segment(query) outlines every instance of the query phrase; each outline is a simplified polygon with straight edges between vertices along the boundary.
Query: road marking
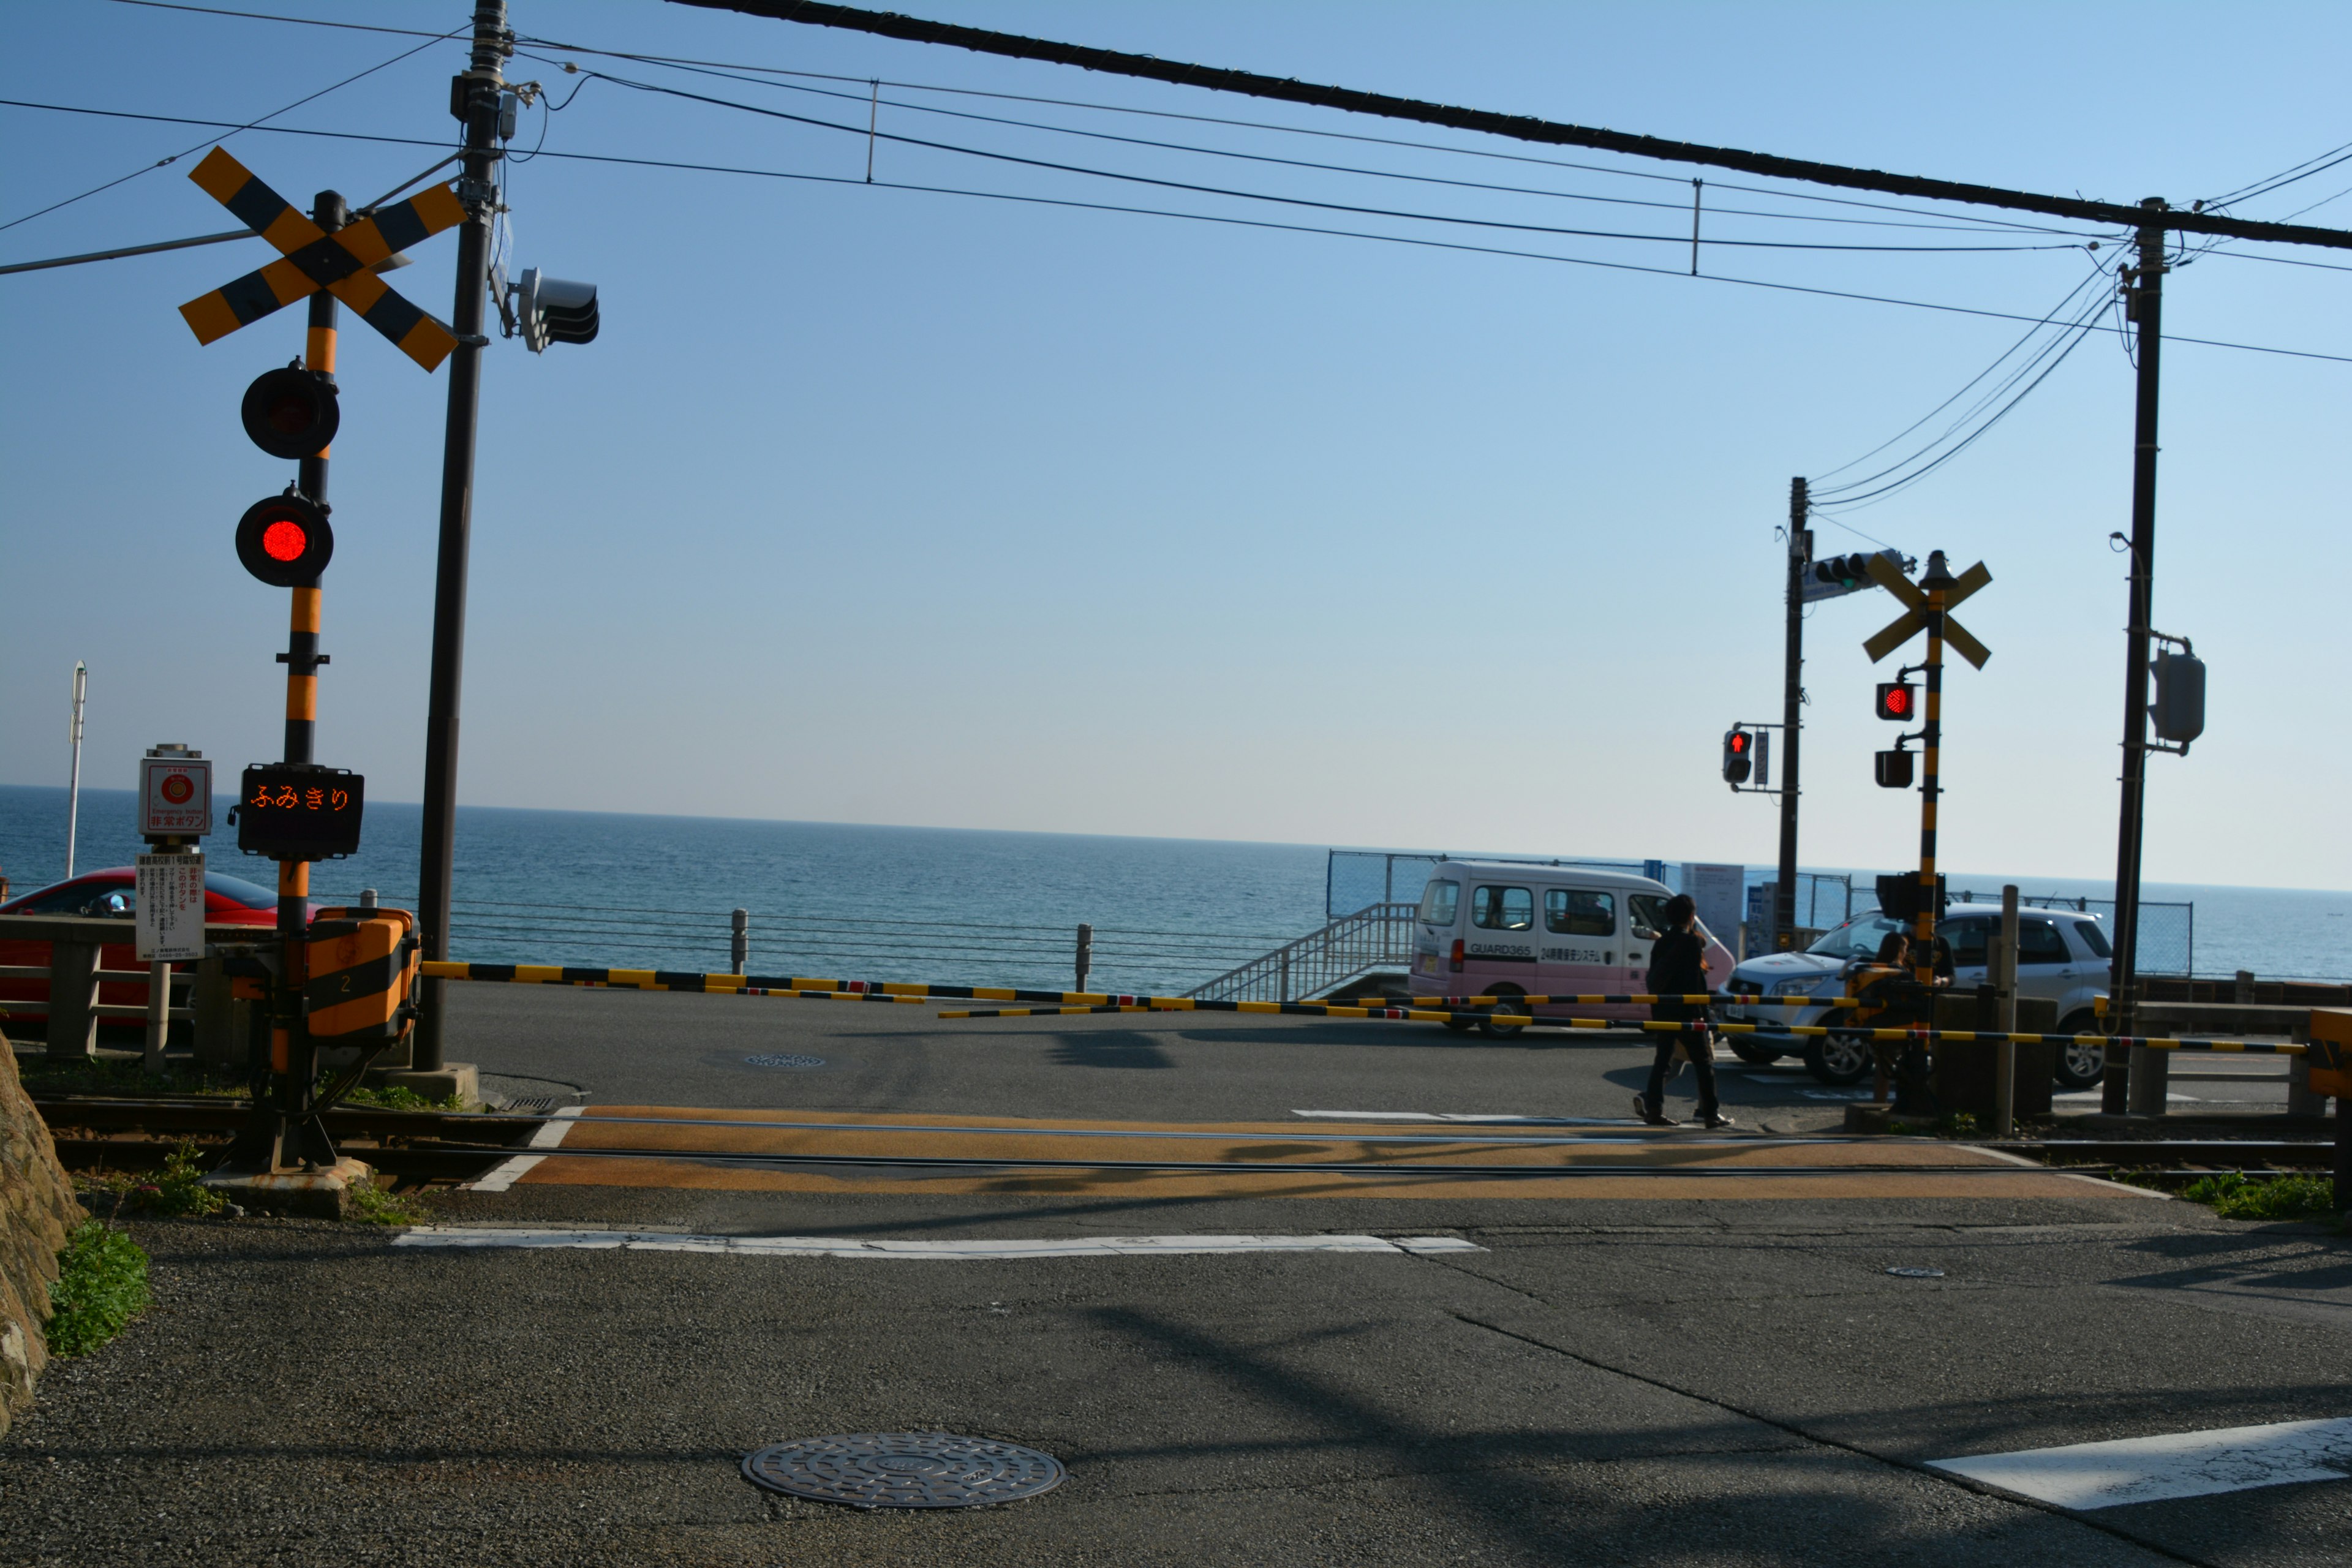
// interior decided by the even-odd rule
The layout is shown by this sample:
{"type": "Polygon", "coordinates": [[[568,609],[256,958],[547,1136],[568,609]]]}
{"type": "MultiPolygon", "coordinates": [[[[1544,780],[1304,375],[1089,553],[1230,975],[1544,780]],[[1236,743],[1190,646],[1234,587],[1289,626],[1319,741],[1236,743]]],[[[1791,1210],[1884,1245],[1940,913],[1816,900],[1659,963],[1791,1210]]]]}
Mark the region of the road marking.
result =
{"type": "MultiPolygon", "coordinates": [[[[2055,1093],[2052,1096],[2053,1104],[2065,1103],[2087,1103],[2101,1100],[2103,1097],[2103,1089],[2091,1089],[2081,1091],[2055,1093]]],[[[2196,1102],[2199,1097],[2168,1091],[2166,1096],[2167,1100],[2172,1102],[2196,1102]]]]}
{"type": "Polygon", "coordinates": [[[695,1252],[741,1256],[989,1260],[1093,1257],[1181,1256],[1267,1252],[1424,1255],[1485,1251],[1483,1247],[1461,1238],[1443,1237],[1386,1238],[1366,1235],[1176,1236],[1036,1239],[907,1240],[776,1237],[737,1237],[628,1231],[433,1226],[411,1229],[394,1239],[397,1247],[459,1248],[568,1248],[695,1252]]]}
{"type": "MultiPolygon", "coordinates": [[[[471,1190],[495,1193],[509,1191],[516,1181],[544,1160],[545,1154],[528,1154],[509,1158],[471,1184],[471,1190]]],[[[527,1146],[535,1149],[552,1149],[560,1145],[584,1109],[582,1105],[558,1110],[551,1119],[533,1132],[527,1146]]]]}
{"type": "Polygon", "coordinates": [[[1549,1117],[1503,1114],[1402,1112],[1364,1112],[1317,1110],[1293,1110],[1293,1116],[1303,1119],[1371,1123],[1394,1122],[1433,1122],[1486,1125],[1539,1125],[1629,1127],[1641,1125],[1630,1118],[1549,1117]]]}
{"type": "Polygon", "coordinates": [[[2062,1507],[2084,1510],[2302,1482],[2352,1479],[2352,1417],[2234,1427],[1929,1461],[1928,1466],[2062,1507]]]}

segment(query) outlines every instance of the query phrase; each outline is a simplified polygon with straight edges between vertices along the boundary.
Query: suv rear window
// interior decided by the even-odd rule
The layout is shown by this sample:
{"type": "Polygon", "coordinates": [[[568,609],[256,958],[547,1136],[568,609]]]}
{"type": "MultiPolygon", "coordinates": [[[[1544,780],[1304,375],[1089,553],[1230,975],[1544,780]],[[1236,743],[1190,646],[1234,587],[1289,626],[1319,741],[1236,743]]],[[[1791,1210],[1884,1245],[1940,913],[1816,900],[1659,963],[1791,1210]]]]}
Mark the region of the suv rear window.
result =
{"type": "Polygon", "coordinates": [[[1419,912],[1419,921],[1428,924],[1449,927],[1454,925],[1457,917],[1460,885],[1450,880],[1433,879],[1426,886],[1419,912]]]}
{"type": "Polygon", "coordinates": [[[2046,920],[2021,921],[2019,962],[2022,964],[2062,964],[2074,962],[2073,956],[2053,923],[2046,920]]]}
{"type": "Polygon", "coordinates": [[[1483,930],[1528,930],[1534,924],[1534,900],[1531,889],[1522,887],[1480,885],[1474,890],[1472,923],[1483,930]]]}
{"type": "Polygon", "coordinates": [[[2111,958],[2112,948],[2103,931],[2094,921],[2078,921],[2071,922],[2075,934],[2094,955],[2100,958],[2111,958]]]}

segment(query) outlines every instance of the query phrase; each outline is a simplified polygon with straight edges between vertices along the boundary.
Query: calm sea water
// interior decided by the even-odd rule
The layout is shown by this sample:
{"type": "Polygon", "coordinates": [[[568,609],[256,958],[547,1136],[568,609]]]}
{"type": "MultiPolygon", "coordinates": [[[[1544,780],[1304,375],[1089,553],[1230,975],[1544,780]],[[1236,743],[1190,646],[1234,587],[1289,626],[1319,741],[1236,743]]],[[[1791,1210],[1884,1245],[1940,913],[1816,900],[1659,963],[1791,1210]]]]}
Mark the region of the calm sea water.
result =
{"type": "MultiPolygon", "coordinates": [[[[1069,983],[1075,925],[1098,926],[1093,984],[1120,990],[1182,988],[1323,923],[1326,848],[1318,846],[1058,835],[463,807],[458,814],[455,942],[462,957],[718,970],[726,967],[728,910],[751,910],[753,971],[1060,986],[1069,983]]],[[[2243,967],[2266,976],[2352,977],[2352,893],[2148,883],[2146,899],[2194,902],[2196,972],[2225,974],[2243,967]]],[[[421,812],[413,805],[371,804],[362,854],[314,868],[314,897],[334,902],[372,886],[394,905],[415,899],[421,812]]],[[[66,791],[0,785],[0,865],[19,894],[59,879],[65,862],[66,791]]],[[[131,791],[83,790],[77,866],[82,869],[128,864],[139,848],[131,791]]],[[[2015,879],[2027,893],[2105,898],[2112,887],[2083,879],[1952,876],[1951,889],[1997,898],[2001,882],[2015,879]]],[[[271,863],[238,854],[226,828],[211,840],[213,868],[269,885],[271,863]]]]}

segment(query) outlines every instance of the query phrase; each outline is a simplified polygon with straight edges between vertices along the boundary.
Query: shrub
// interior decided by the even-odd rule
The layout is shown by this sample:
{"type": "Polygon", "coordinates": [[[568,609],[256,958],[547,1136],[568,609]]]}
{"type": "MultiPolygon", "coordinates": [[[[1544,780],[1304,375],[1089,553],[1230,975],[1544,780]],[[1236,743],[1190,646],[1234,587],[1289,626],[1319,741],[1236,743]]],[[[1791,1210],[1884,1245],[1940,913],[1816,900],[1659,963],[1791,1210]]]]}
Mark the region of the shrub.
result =
{"type": "Polygon", "coordinates": [[[51,1354],[61,1358],[89,1354],[114,1338],[131,1319],[152,1304],[147,1278],[148,1256],[127,1234],[110,1228],[102,1220],[91,1219],[74,1228],[60,1256],[61,1276],[49,1286],[53,1313],[46,1334],[51,1354]]]}
{"type": "Polygon", "coordinates": [[[2184,1197],[2210,1205],[2221,1216],[2244,1220],[2280,1220],[2333,1216],[2336,1213],[2331,1177],[2295,1173],[2255,1180],[2235,1172],[2200,1178],[2181,1190],[2184,1197]]]}

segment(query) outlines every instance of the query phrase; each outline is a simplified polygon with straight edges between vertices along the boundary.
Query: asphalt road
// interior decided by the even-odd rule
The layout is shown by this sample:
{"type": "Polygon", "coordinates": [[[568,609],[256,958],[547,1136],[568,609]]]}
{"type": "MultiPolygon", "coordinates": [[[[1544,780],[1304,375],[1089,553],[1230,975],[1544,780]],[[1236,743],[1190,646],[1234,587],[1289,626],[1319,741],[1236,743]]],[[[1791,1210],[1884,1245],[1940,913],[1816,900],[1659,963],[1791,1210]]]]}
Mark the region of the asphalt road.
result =
{"type": "MultiPolygon", "coordinates": [[[[405,1246],[390,1232],[268,1219],[133,1223],[154,1257],[158,1308],[97,1356],[57,1367],[0,1448],[0,1563],[1033,1564],[2218,1564],[2284,1568],[2342,1563],[2352,1539],[2352,1484],[2325,1479],[2070,1512],[1927,1468],[1929,1460],[2352,1415],[2343,1348],[2352,1327],[2352,1241],[2306,1226],[2238,1226],[2197,1207],[2068,1179],[2067,1194],[1767,1200],[1705,1191],[1670,1200],[1183,1192],[1078,1180],[1057,1190],[845,1181],[790,1190],[550,1183],[433,1196],[443,1226],[928,1243],[1153,1237],[1449,1237],[1476,1250],[1027,1258],[781,1257],[738,1250],[405,1246]],[[739,1474],[746,1452],[792,1437],[928,1429],[1039,1447],[1070,1467],[1060,1489],[994,1510],[863,1512],[761,1493],[739,1474]]],[[[924,1007],[461,987],[457,1052],[515,1084],[575,1085],[593,1104],[1296,1125],[1298,1109],[1619,1117],[1648,1058],[1639,1040],[1540,1035],[1494,1044],[1415,1026],[1187,1016],[943,1023],[924,1007]],[[751,1056],[815,1056],[823,1067],[757,1068],[751,1056]]],[[[1727,1074],[1727,1099],[1748,1124],[1797,1130],[1843,1112],[1799,1075],[1727,1074]]]]}

